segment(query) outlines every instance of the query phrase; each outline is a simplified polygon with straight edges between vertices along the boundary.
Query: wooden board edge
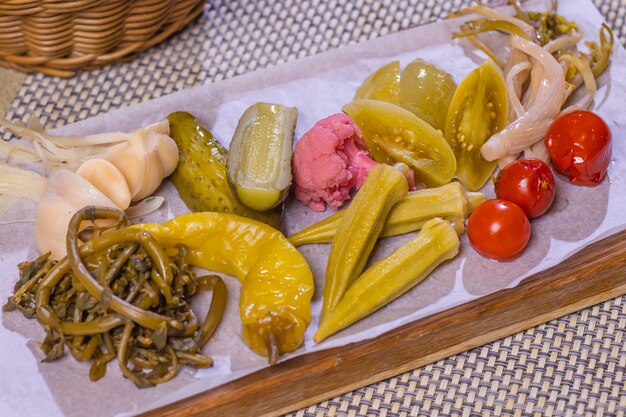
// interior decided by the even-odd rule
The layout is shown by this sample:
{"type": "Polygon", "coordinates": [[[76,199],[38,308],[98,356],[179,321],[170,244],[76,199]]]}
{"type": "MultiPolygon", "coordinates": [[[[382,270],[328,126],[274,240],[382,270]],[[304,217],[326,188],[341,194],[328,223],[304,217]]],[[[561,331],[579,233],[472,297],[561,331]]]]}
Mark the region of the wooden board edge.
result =
{"type": "Polygon", "coordinates": [[[533,327],[626,293],[626,231],[622,231],[587,247],[560,264],[527,278],[514,288],[502,290],[461,305],[407,324],[370,340],[300,356],[254,373],[207,391],[143,414],[143,416],[204,416],[251,415],[273,416],[283,414],[420,367],[533,327]]]}

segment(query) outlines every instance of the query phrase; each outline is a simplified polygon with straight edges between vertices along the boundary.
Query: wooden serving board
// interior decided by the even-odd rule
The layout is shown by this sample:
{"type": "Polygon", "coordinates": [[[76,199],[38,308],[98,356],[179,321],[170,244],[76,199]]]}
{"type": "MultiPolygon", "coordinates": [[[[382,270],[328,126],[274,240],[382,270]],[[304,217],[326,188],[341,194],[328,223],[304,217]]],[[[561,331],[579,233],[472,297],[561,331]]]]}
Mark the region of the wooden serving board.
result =
{"type": "Polygon", "coordinates": [[[270,416],[281,414],[314,404],[352,390],[434,362],[524,330],[626,293],[626,231],[622,231],[589,246],[560,264],[527,278],[514,288],[500,291],[408,324],[370,340],[300,356],[183,400],[149,412],[143,416],[229,416],[250,415],[251,409],[255,415],[270,416]]]}

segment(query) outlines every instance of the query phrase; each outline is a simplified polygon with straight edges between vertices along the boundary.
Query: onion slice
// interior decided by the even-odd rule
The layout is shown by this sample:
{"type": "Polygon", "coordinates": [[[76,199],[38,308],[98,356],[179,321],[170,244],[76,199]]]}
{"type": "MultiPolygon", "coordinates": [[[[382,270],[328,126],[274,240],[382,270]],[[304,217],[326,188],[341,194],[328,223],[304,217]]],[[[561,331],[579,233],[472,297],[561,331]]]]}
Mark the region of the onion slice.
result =
{"type": "Polygon", "coordinates": [[[0,163],[0,195],[9,196],[20,198],[27,198],[36,202],[39,202],[45,193],[48,186],[48,179],[32,171],[22,169],[11,166],[5,163],[0,163]]]}
{"type": "Polygon", "coordinates": [[[551,54],[543,48],[532,42],[512,35],[511,45],[530,56],[534,64],[531,74],[531,85],[536,84],[536,96],[531,99],[525,113],[501,131],[491,137],[481,148],[481,153],[486,160],[490,161],[497,160],[507,155],[517,154],[543,138],[551,122],[559,113],[565,98],[565,88],[566,84],[562,67],[551,54]],[[541,79],[532,79],[541,73],[541,79]],[[540,72],[534,67],[542,67],[540,72]]]}
{"type": "Polygon", "coordinates": [[[518,79],[521,78],[520,74],[527,72],[531,69],[531,63],[527,61],[523,61],[513,66],[506,76],[507,96],[508,94],[509,103],[514,113],[514,117],[517,118],[521,117],[525,112],[518,95],[522,88],[518,88],[518,79]]]}
{"type": "Polygon", "coordinates": [[[129,207],[125,210],[126,215],[130,218],[134,218],[146,215],[151,213],[157,210],[164,204],[165,198],[161,196],[152,196],[142,200],[136,204],[129,207]]]}
{"type": "Polygon", "coordinates": [[[568,112],[575,109],[588,109],[592,102],[597,88],[596,82],[591,68],[588,62],[573,54],[565,54],[559,57],[559,62],[566,62],[574,66],[584,81],[586,94],[577,101],[562,112],[568,112]]]}

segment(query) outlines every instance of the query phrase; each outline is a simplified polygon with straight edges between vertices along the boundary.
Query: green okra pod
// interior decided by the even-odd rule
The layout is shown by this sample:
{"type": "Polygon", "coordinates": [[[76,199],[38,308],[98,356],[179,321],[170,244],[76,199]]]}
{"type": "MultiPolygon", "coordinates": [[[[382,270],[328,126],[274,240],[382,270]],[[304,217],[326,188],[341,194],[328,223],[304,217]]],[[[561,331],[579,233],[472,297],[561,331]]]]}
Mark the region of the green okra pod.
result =
{"type": "MultiPolygon", "coordinates": [[[[352,202],[345,211],[345,215],[339,222],[329,256],[325,282],[322,315],[322,321],[328,316],[339,302],[350,284],[360,275],[377,240],[383,227],[385,219],[392,207],[408,193],[408,185],[405,175],[397,169],[388,165],[382,164],[370,169],[361,188],[352,202]]],[[[408,173],[407,165],[401,164],[405,168],[408,173]]]]}
{"type": "MultiPolygon", "coordinates": [[[[464,223],[471,210],[485,199],[483,194],[479,192],[466,192],[462,185],[456,181],[440,187],[412,191],[392,208],[384,224],[380,237],[388,237],[415,231],[421,229],[426,222],[436,217],[442,218],[452,223],[458,234],[464,233],[464,223]]],[[[337,226],[345,214],[345,209],[335,213],[327,218],[289,236],[290,242],[295,246],[310,244],[331,242],[337,230],[337,226]]]]}
{"type": "Polygon", "coordinates": [[[364,272],[349,288],[341,300],[330,314],[322,321],[318,330],[314,336],[314,341],[319,342],[372,313],[403,294],[426,278],[435,268],[443,262],[457,255],[459,248],[459,241],[458,236],[449,222],[439,219],[433,219],[426,223],[417,236],[402,246],[387,257],[376,263],[364,272]]]}

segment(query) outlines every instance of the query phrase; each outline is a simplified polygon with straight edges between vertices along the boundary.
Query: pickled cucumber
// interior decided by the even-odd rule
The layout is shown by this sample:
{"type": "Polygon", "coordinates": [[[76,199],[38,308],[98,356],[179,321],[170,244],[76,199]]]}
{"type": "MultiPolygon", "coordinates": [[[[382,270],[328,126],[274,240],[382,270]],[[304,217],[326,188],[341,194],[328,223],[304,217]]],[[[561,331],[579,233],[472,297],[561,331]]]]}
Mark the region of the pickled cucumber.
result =
{"type": "Polygon", "coordinates": [[[230,146],[227,161],[227,170],[228,178],[233,187],[238,198],[242,204],[254,210],[265,211],[273,208],[283,201],[286,196],[292,180],[291,167],[294,133],[298,113],[295,107],[285,107],[279,104],[265,103],[259,102],[249,107],[240,118],[230,146]]]}
{"type": "Polygon", "coordinates": [[[261,213],[243,206],[237,199],[233,193],[227,179],[226,164],[228,152],[210,132],[192,115],[186,112],[177,112],[169,115],[168,120],[170,124],[170,134],[179,148],[179,163],[176,169],[169,178],[177,190],[182,200],[191,211],[196,212],[210,211],[221,212],[230,212],[261,221],[278,229],[282,228],[280,214],[276,211],[265,212],[261,213]]]}

